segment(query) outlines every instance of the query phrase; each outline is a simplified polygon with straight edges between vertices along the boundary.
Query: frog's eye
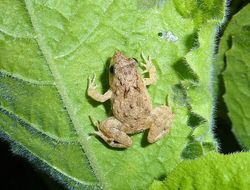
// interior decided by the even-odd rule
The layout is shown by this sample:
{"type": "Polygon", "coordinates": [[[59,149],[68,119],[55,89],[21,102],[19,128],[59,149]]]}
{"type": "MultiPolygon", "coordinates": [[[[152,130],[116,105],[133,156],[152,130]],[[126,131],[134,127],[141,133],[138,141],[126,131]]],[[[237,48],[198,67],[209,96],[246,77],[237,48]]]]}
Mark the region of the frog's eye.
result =
{"type": "Polygon", "coordinates": [[[114,66],[112,66],[114,65],[110,66],[109,70],[111,71],[109,72],[113,74],[114,72],[114,66]]]}
{"type": "Polygon", "coordinates": [[[136,62],[134,63],[138,63],[138,60],[135,58],[131,58],[136,62]]]}

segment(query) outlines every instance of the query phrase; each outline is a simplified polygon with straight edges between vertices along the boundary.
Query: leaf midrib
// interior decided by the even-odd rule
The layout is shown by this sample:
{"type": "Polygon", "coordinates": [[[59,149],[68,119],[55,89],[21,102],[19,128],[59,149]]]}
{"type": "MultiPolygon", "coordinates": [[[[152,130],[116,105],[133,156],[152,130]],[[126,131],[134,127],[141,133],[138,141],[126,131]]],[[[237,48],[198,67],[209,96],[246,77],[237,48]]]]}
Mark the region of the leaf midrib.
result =
{"type": "Polygon", "coordinates": [[[47,50],[45,43],[43,43],[42,36],[40,32],[39,31],[39,27],[36,21],[36,20],[32,6],[32,2],[28,1],[30,0],[25,0],[25,6],[29,17],[31,22],[32,27],[36,36],[35,40],[36,40],[40,50],[44,57],[48,66],[52,76],[55,82],[55,87],[58,93],[61,98],[66,110],[68,115],[71,120],[79,138],[78,140],[81,146],[83,153],[87,155],[86,156],[88,160],[90,166],[93,170],[93,172],[99,184],[103,187],[107,187],[107,184],[105,184],[100,171],[101,171],[97,166],[97,162],[95,157],[90,147],[87,142],[87,137],[82,130],[82,127],[78,121],[76,117],[74,117],[74,109],[72,106],[65,87],[61,81],[61,77],[56,67],[53,63],[53,59],[51,54],[47,50]]]}

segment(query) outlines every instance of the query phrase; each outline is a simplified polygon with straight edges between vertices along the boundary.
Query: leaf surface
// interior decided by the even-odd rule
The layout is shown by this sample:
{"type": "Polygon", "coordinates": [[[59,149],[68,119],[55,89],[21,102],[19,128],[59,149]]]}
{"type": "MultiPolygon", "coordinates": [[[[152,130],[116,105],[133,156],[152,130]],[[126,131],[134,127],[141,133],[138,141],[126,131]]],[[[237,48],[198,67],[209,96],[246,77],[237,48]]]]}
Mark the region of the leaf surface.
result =
{"type": "Polygon", "coordinates": [[[1,8],[0,19],[0,130],[3,136],[12,142],[13,151],[27,157],[37,165],[42,164],[42,168],[65,184],[70,188],[83,189],[145,189],[153,180],[167,174],[183,159],[193,159],[217,148],[210,131],[212,124],[212,94],[209,88],[211,84],[211,65],[216,29],[224,16],[224,1],[216,1],[208,0],[201,4],[196,1],[187,1],[182,5],[180,0],[170,1],[120,1],[107,0],[103,1],[67,1],[5,0],[0,2],[1,8]],[[146,142],[146,134],[137,134],[132,136],[133,147],[125,150],[111,149],[99,139],[88,134],[96,130],[90,123],[89,114],[98,120],[102,120],[112,115],[109,103],[101,104],[95,102],[86,96],[87,78],[94,73],[97,75],[97,82],[101,92],[108,90],[108,71],[107,63],[116,50],[122,51],[127,55],[142,61],[140,56],[142,52],[146,55],[150,55],[157,68],[158,76],[157,84],[148,88],[155,106],[164,104],[168,94],[170,104],[173,108],[176,115],[171,133],[166,137],[158,142],[150,145],[146,142]],[[202,5],[210,7],[208,12],[202,5]],[[201,21],[196,17],[203,15],[201,21]],[[199,12],[193,15],[193,11],[199,12]]]}
{"type": "Polygon", "coordinates": [[[203,189],[201,190],[212,189],[229,190],[240,189],[244,190],[249,188],[250,183],[249,179],[250,159],[250,153],[242,153],[244,152],[228,155],[224,155],[216,153],[211,153],[207,155],[196,160],[184,161],[175,168],[165,181],[161,182],[160,181],[156,181],[151,185],[150,190],[162,190],[166,189],[171,190],[188,190],[203,189]],[[200,170],[196,168],[201,168],[200,170]]]}
{"type": "Polygon", "coordinates": [[[250,23],[249,19],[250,13],[250,4],[248,4],[232,18],[226,29],[221,41],[218,56],[218,64],[221,68],[225,63],[226,67],[223,73],[223,77],[225,85],[226,91],[224,95],[224,99],[228,109],[228,114],[232,122],[232,131],[236,136],[243,148],[250,149],[250,107],[250,101],[249,103],[250,95],[250,58],[249,54],[250,48],[250,23]]]}

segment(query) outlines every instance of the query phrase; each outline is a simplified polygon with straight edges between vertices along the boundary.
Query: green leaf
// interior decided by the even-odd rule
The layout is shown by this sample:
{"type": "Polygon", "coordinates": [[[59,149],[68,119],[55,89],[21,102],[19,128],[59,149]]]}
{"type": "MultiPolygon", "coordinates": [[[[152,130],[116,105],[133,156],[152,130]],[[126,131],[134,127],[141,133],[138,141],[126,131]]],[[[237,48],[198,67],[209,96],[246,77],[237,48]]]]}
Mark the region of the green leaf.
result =
{"type": "Polygon", "coordinates": [[[180,7],[180,0],[170,1],[119,0],[93,1],[89,0],[81,1],[70,1],[2,0],[0,4],[0,118],[0,133],[11,142],[13,151],[26,157],[71,188],[82,189],[102,188],[107,189],[145,189],[153,180],[167,174],[182,160],[196,158],[216,148],[216,143],[211,132],[212,123],[213,100],[210,88],[212,79],[211,70],[212,57],[217,27],[224,17],[224,1],[214,1],[208,0],[201,3],[194,0],[192,4],[187,7],[180,7]],[[148,88],[155,106],[164,104],[167,96],[175,112],[175,117],[171,133],[159,142],[150,145],[146,142],[144,133],[132,135],[133,147],[125,150],[119,150],[110,148],[98,138],[88,135],[95,130],[89,119],[89,115],[93,116],[98,120],[102,120],[112,115],[109,103],[101,104],[95,102],[86,96],[87,78],[94,73],[97,75],[97,83],[103,92],[108,89],[108,77],[107,62],[117,49],[131,57],[135,57],[141,62],[140,53],[151,56],[158,72],[158,79],[157,84],[148,88]],[[200,13],[190,17],[182,14],[191,6],[192,10],[200,13]],[[207,10],[200,6],[204,4],[212,8],[207,10]],[[202,20],[197,19],[203,14],[202,20]],[[198,146],[189,146],[193,143],[198,146]],[[218,11],[211,7],[217,7],[218,11]]]}
{"type": "Polygon", "coordinates": [[[220,45],[218,56],[218,64],[221,68],[226,63],[226,69],[223,74],[226,91],[224,98],[226,104],[228,109],[228,114],[232,122],[232,130],[236,136],[243,148],[250,149],[250,101],[249,103],[250,95],[250,54],[249,56],[250,48],[250,20],[248,19],[250,16],[250,4],[249,4],[245,7],[234,16],[228,25],[222,38],[220,45]]]}
{"type": "Polygon", "coordinates": [[[210,153],[208,155],[198,159],[190,161],[184,161],[177,166],[167,178],[164,182],[156,181],[151,185],[150,190],[165,190],[163,189],[172,190],[193,190],[197,189],[201,190],[210,189],[230,190],[239,189],[248,189],[250,184],[249,178],[250,162],[250,153],[237,153],[229,155],[224,155],[216,153],[210,153]]]}

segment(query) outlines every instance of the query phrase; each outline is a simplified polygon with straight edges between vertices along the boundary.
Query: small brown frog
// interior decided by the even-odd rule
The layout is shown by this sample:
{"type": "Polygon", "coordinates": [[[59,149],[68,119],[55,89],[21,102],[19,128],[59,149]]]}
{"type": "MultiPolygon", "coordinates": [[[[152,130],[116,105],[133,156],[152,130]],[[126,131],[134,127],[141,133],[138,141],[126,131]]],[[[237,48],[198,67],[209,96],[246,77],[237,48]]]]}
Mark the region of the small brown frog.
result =
{"type": "Polygon", "coordinates": [[[167,134],[172,126],[173,115],[170,107],[164,106],[153,108],[149,94],[148,94],[146,86],[156,82],[156,69],[149,57],[147,59],[143,56],[145,63],[141,64],[149,74],[149,78],[143,78],[137,68],[137,60],[128,58],[120,52],[116,52],[114,56],[112,57],[110,65],[109,81],[110,89],[103,95],[96,91],[95,76],[91,79],[89,79],[88,92],[87,90],[88,95],[97,101],[104,102],[111,98],[113,116],[99,123],[96,123],[98,130],[94,133],[99,136],[112,147],[123,148],[129,148],[132,144],[132,139],[127,135],[140,132],[149,128],[149,132],[147,138],[149,143],[152,143],[158,140],[167,134]]]}

